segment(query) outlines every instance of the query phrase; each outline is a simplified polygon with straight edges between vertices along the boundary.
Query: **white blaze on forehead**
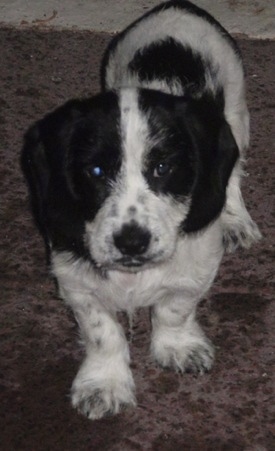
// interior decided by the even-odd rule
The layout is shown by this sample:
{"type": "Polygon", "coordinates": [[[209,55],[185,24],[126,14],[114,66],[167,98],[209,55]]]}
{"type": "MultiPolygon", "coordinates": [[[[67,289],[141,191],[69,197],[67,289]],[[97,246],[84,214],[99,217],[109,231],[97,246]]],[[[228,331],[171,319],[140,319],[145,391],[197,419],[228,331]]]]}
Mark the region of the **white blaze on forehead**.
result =
{"type": "Polygon", "coordinates": [[[121,90],[120,97],[121,123],[121,127],[122,145],[124,153],[124,158],[127,166],[132,166],[132,163],[135,162],[135,166],[141,169],[142,163],[142,157],[145,151],[148,132],[148,125],[144,114],[140,111],[138,103],[138,91],[135,89],[130,89],[126,88],[121,90]]]}
{"type": "Polygon", "coordinates": [[[146,187],[146,183],[142,175],[143,161],[148,141],[149,130],[145,115],[140,111],[138,103],[138,91],[135,89],[131,89],[125,88],[120,91],[120,110],[121,118],[120,122],[123,154],[122,173],[124,191],[124,197],[123,202],[125,207],[135,204],[138,196],[146,187]]]}

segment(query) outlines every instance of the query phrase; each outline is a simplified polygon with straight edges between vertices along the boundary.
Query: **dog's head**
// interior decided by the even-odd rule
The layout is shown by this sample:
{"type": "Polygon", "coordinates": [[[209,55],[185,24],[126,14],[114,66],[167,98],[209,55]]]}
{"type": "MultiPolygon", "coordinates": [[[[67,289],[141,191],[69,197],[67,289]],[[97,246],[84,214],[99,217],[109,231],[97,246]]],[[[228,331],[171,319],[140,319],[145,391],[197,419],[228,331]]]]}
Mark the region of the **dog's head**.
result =
{"type": "Polygon", "coordinates": [[[90,259],[97,267],[135,270],[169,259],[174,253],[179,235],[196,232],[204,228],[217,217],[224,205],[227,182],[238,155],[238,150],[230,129],[214,99],[190,100],[149,90],[121,89],[120,91],[103,93],[90,99],[71,101],[36,123],[26,134],[22,157],[22,165],[29,184],[35,216],[39,226],[54,250],[66,250],[90,259]]]}

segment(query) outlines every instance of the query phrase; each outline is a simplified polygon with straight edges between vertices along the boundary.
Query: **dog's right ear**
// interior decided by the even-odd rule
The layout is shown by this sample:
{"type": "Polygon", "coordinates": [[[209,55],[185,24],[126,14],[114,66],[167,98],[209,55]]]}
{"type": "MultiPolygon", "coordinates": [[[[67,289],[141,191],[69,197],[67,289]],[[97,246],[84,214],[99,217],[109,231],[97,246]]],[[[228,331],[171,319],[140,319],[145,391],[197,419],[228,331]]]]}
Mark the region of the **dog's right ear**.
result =
{"type": "Polygon", "coordinates": [[[71,137],[77,123],[81,117],[81,111],[86,108],[86,103],[76,100],[72,100],[50,113],[30,127],[24,138],[24,143],[21,155],[21,166],[27,182],[29,189],[33,213],[38,226],[43,235],[47,237],[47,220],[49,203],[54,203],[56,195],[65,197],[65,193],[61,189],[63,185],[59,182],[64,175],[68,159],[68,155],[71,137]],[[51,188],[55,183],[55,191],[51,188]]]}
{"type": "Polygon", "coordinates": [[[25,135],[24,139],[24,143],[21,155],[21,167],[25,176],[29,189],[32,209],[36,221],[41,233],[45,236],[47,235],[45,219],[46,218],[45,209],[49,180],[49,168],[46,156],[45,148],[41,134],[41,121],[39,121],[32,126],[30,128],[25,135]]]}

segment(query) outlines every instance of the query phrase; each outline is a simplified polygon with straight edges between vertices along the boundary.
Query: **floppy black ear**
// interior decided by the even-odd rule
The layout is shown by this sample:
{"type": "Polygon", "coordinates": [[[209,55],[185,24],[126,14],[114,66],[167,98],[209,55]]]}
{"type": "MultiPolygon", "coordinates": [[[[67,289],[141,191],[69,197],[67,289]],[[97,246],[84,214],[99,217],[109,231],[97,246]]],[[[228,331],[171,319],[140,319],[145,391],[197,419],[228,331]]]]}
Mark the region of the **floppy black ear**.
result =
{"type": "MultiPolygon", "coordinates": [[[[24,139],[24,143],[21,155],[21,166],[27,181],[30,193],[31,203],[35,219],[40,230],[45,238],[48,235],[47,224],[49,206],[57,202],[56,197],[65,198],[66,194],[63,187],[67,184],[61,184],[62,177],[64,177],[66,167],[71,136],[75,125],[81,116],[81,109],[82,105],[81,101],[74,100],[68,102],[47,115],[32,126],[25,135],[24,139]]],[[[62,199],[61,205],[64,203],[62,199]]]]}
{"type": "Polygon", "coordinates": [[[46,219],[45,208],[49,179],[49,167],[46,156],[44,143],[41,135],[40,122],[36,122],[26,133],[24,139],[24,143],[21,155],[21,167],[25,176],[29,189],[32,209],[37,224],[41,233],[45,236],[47,235],[45,217],[46,219]]]}
{"type": "Polygon", "coordinates": [[[214,102],[197,101],[187,112],[188,127],[191,134],[193,143],[195,150],[195,157],[196,175],[192,193],[191,205],[189,213],[183,224],[183,228],[185,232],[194,232],[198,231],[206,226],[218,216],[224,206],[226,198],[226,189],[230,175],[239,155],[239,151],[230,127],[214,102]]]}

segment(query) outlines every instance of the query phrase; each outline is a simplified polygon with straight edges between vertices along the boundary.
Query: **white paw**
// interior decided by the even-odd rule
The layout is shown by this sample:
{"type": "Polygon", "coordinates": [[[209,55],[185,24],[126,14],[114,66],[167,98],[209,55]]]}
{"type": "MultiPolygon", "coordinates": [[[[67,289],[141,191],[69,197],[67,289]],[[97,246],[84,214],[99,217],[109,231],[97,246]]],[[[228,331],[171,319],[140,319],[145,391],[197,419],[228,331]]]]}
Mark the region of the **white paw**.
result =
{"type": "Polygon", "coordinates": [[[126,408],[131,406],[135,406],[136,402],[134,392],[134,383],[131,375],[126,379],[119,379],[115,377],[101,380],[96,380],[87,375],[87,378],[83,379],[81,377],[77,376],[72,386],[71,393],[71,397],[72,405],[81,413],[90,419],[93,420],[119,413],[126,408]]]}
{"type": "Polygon", "coordinates": [[[205,337],[197,337],[199,338],[182,336],[178,335],[178,337],[156,335],[153,339],[151,349],[155,360],[163,367],[169,367],[181,372],[202,374],[210,370],[214,361],[214,348],[209,340],[205,337]]]}

